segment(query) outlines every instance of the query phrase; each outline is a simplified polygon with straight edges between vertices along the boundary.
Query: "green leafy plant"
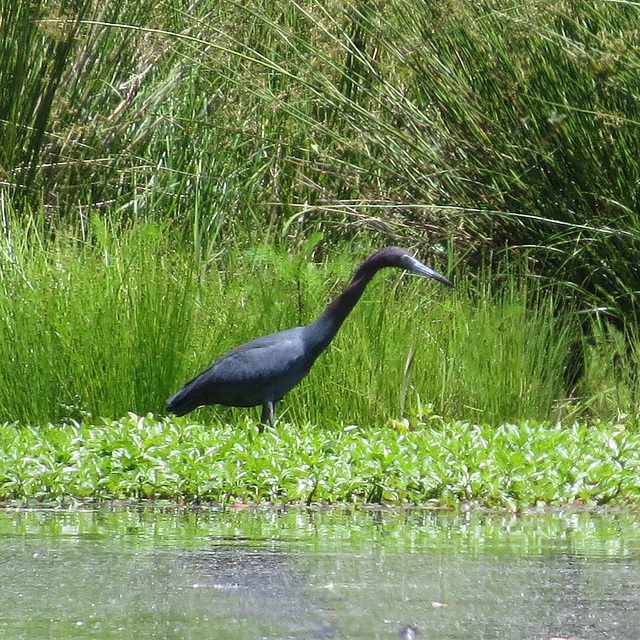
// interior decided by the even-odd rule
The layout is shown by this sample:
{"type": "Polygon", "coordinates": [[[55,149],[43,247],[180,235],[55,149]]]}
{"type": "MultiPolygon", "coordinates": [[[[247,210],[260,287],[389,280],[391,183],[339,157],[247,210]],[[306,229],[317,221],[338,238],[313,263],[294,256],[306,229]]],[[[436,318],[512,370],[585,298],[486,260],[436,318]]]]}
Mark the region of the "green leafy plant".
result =
{"type": "Polygon", "coordinates": [[[284,423],[260,436],[255,423],[247,422],[241,425],[201,425],[183,418],[173,421],[131,414],[122,419],[91,424],[74,422],[39,428],[5,424],[0,429],[0,500],[50,501],[104,499],[162,499],[192,501],[293,504],[368,503],[455,505],[463,503],[518,509],[546,505],[584,504],[588,505],[621,504],[639,499],[640,448],[637,434],[620,425],[574,423],[570,427],[527,421],[494,427],[432,418],[410,428],[403,422],[380,429],[365,427],[302,428],[284,423]]]}

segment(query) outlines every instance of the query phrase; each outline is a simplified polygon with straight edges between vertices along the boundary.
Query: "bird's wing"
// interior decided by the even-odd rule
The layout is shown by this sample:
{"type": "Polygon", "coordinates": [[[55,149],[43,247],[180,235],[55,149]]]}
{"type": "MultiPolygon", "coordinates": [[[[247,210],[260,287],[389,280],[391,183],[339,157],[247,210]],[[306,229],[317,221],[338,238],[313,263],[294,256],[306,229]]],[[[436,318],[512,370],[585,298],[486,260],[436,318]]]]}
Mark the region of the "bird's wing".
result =
{"type": "Polygon", "coordinates": [[[180,411],[180,416],[195,406],[210,404],[220,404],[234,406],[253,406],[278,401],[307,374],[314,359],[309,359],[309,350],[305,343],[305,335],[304,328],[295,328],[259,338],[239,346],[223,355],[206,370],[185,385],[181,391],[169,401],[173,411],[180,411]]]}
{"type": "Polygon", "coordinates": [[[253,379],[275,379],[284,375],[293,368],[297,367],[305,359],[305,349],[300,331],[296,328],[258,338],[233,349],[219,358],[208,370],[218,379],[242,381],[253,379]]]}
{"type": "Polygon", "coordinates": [[[222,356],[206,370],[185,385],[180,394],[198,404],[222,404],[234,406],[252,406],[263,404],[267,401],[276,402],[302,379],[309,370],[302,332],[296,328],[259,338],[235,348],[222,356]]]}

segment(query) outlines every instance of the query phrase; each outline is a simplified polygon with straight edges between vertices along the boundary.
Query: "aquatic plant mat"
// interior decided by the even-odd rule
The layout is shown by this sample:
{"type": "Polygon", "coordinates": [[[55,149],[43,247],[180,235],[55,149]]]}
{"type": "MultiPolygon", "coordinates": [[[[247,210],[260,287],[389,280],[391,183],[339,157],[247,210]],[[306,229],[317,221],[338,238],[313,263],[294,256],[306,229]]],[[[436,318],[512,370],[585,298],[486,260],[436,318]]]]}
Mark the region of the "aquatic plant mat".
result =
{"type": "Polygon", "coordinates": [[[560,426],[529,421],[492,427],[460,422],[446,422],[435,416],[413,426],[405,422],[389,424],[387,428],[346,427],[326,429],[310,425],[299,427],[282,423],[260,435],[255,424],[205,426],[185,419],[170,420],[132,414],[117,421],[88,424],[72,422],[58,426],[30,427],[13,424],[0,427],[0,499],[5,501],[62,503],[75,500],[150,499],[227,504],[319,504],[356,503],[456,505],[461,503],[513,509],[535,506],[577,504],[594,505],[636,503],[640,495],[640,435],[619,424],[568,425],[560,426]]]}

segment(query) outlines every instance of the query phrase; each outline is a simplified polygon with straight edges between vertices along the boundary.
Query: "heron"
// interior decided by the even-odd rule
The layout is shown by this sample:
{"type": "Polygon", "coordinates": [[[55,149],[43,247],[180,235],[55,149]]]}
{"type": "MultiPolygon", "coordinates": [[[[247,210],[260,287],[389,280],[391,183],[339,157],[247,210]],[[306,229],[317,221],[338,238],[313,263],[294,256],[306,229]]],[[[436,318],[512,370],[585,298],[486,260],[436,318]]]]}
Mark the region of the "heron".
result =
{"type": "Polygon", "coordinates": [[[306,376],[321,353],[327,348],[375,274],[382,268],[393,267],[404,269],[435,280],[448,287],[454,286],[447,278],[418,260],[403,248],[390,246],[373,253],[356,269],[349,284],[339,296],[328,305],[318,319],[309,324],[281,331],[252,340],[225,353],[208,368],[190,381],[167,401],[167,411],[177,416],[182,416],[199,407],[214,404],[237,407],[262,406],[260,433],[266,425],[273,427],[276,404],[306,376]]]}

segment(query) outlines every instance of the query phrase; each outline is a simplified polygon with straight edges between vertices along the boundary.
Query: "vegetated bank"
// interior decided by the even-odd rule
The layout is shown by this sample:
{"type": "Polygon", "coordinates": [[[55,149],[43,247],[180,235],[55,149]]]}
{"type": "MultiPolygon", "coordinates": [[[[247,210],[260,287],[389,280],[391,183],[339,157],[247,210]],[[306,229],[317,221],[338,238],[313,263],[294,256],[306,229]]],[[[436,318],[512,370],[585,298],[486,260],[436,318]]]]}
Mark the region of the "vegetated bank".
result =
{"type": "Polygon", "coordinates": [[[194,269],[192,258],[173,246],[162,224],[138,222],[125,231],[94,223],[99,235],[85,243],[60,235],[43,249],[15,231],[0,301],[4,356],[0,402],[5,416],[16,416],[0,429],[0,499],[46,501],[160,498],[183,501],[306,503],[366,502],[452,505],[464,502],[513,508],[542,504],[600,504],[636,501],[638,432],[634,416],[637,382],[631,373],[621,376],[619,361],[627,347],[607,330],[589,347],[592,363],[583,380],[593,394],[566,396],[563,375],[573,325],[557,318],[553,297],[541,291],[532,297],[530,280],[502,274],[503,292],[492,294],[491,278],[460,282],[452,294],[428,287],[418,278],[378,278],[305,382],[287,397],[280,425],[260,438],[248,418],[253,410],[206,408],[188,420],[157,419],[142,412],[150,407],[159,415],[169,394],[223,351],[249,338],[314,319],[349,276],[355,261],[346,256],[314,262],[265,246],[231,250],[217,268],[194,269]],[[95,416],[125,414],[134,407],[140,412],[113,422],[95,416]]]}
{"type": "Polygon", "coordinates": [[[174,2],[84,2],[61,10],[54,4],[22,0],[3,4],[8,45],[0,48],[0,82],[7,89],[0,100],[0,196],[19,208],[19,215],[43,216],[53,228],[58,220],[74,221],[82,234],[91,214],[170,221],[175,234],[191,242],[196,256],[212,258],[226,237],[252,244],[279,236],[296,247],[318,230],[333,240],[351,238],[355,228],[398,237],[429,250],[452,246],[451,264],[468,263],[474,272],[482,261],[501,261],[507,247],[529,256],[531,268],[549,284],[564,283],[563,294],[579,306],[584,318],[614,324],[631,342],[637,335],[640,239],[637,150],[640,138],[638,3],[629,1],[535,2],[389,0],[372,9],[367,2],[282,1],[276,4],[201,2],[185,8],[174,2]]]}
{"type": "MultiPolygon", "coordinates": [[[[0,420],[7,421],[5,453],[37,424],[56,443],[51,421],[66,429],[104,429],[110,424],[91,416],[157,413],[177,384],[228,348],[251,337],[310,320],[370,249],[397,242],[418,247],[420,256],[456,278],[456,294],[434,298],[412,284],[381,281],[289,407],[287,418],[294,425],[337,425],[343,420],[387,431],[394,417],[424,415],[426,402],[450,424],[535,425],[553,433],[558,419],[572,432],[577,421],[628,439],[624,455],[634,451],[638,391],[639,191],[638,6],[635,2],[523,3],[393,0],[370,11],[365,2],[285,2],[261,6],[203,1],[184,10],[170,2],[82,3],[60,16],[55,5],[23,0],[3,4],[8,46],[0,46],[0,80],[8,89],[0,99],[0,216],[3,226],[0,262],[0,420]],[[507,270],[505,260],[517,265],[517,276],[507,270]]],[[[53,476],[75,464],[63,454],[50,460],[24,452],[24,463],[53,476]]],[[[374,474],[369,493],[343,493],[361,499],[387,499],[374,474]]],[[[2,483],[10,497],[32,481],[19,475],[2,483]]],[[[306,484],[297,500],[320,499],[321,480],[314,495],[306,484]]],[[[418,471],[416,495],[432,496],[418,471]]],[[[565,485],[582,487],[583,478],[567,473],[565,485]]],[[[633,455],[621,468],[626,475],[636,473],[633,455]]],[[[237,424],[237,415],[221,412],[224,424],[237,424]]]]}
{"type": "Polygon", "coordinates": [[[169,420],[131,414],[118,421],[35,427],[4,425],[0,428],[0,500],[27,504],[146,499],[231,504],[412,504],[453,507],[464,504],[517,510],[545,506],[637,504],[640,497],[640,435],[622,424],[554,425],[529,421],[497,426],[483,426],[426,416],[412,424],[406,421],[392,423],[381,429],[353,425],[325,428],[309,425],[299,427],[283,422],[259,435],[255,422],[232,425],[204,425],[183,419],[169,420]]]}

